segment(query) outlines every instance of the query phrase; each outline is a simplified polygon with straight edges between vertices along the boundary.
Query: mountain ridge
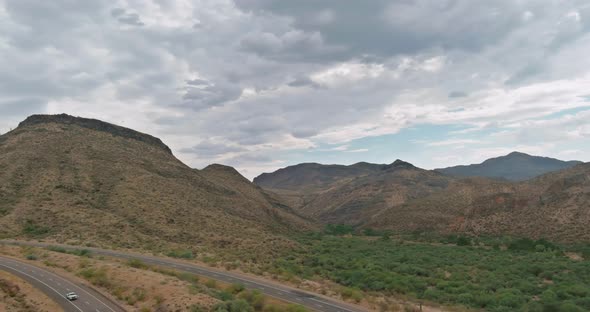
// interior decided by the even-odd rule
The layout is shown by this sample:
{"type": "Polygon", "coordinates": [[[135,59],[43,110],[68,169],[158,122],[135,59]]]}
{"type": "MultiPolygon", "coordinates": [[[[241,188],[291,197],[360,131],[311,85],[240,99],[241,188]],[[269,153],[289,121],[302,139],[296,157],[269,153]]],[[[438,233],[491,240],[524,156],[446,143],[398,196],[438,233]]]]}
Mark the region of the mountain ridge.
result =
{"type": "Polygon", "coordinates": [[[159,138],[134,130],[106,122],[100,120],[73,116],[66,114],[49,115],[37,114],[28,117],[18,125],[17,129],[40,124],[51,123],[55,123],[67,125],[72,124],[89,129],[109,133],[113,135],[136,140],[150,144],[161,148],[171,154],[173,153],[170,148],[162,142],[159,138]]]}
{"type": "Polygon", "coordinates": [[[311,222],[290,212],[288,207],[275,201],[263,190],[252,184],[231,167],[214,165],[205,170],[192,169],[176,158],[156,141],[145,142],[150,137],[139,137],[135,130],[115,128],[119,136],[105,130],[102,122],[99,130],[87,126],[87,119],[60,115],[57,119],[45,117],[31,119],[10,132],[0,136],[0,236],[8,238],[42,238],[56,241],[112,247],[137,248],[165,252],[173,248],[187,248],[196,252],[209,252],[213,250],[223,253],[272,253],[295,247],[297,243],[287,238],[285,234],[313,228],[311,222]]]}
{"type": "MultiPolygon", "coordinates": [[[[324,224],[348,224],[358,229],[369,228],[403,233],[432,232],[449,234],[460,233],[479,235],[511,235],[535,238],[545,238],[561,241],[590,241],[590,231],[585,230],[585,224],[590,222],[590,211],[586,207],[590,206],[590,164],[578,164],[565,169],[549,172],[525,181],[515,181],[485,177],[461,177],[445,174],[438,171],[421,169],[399,159],[393,163],[359,175],[354,175],[354,170],[349,170],[348,174],[331,179],[315,178],[328,183],[317,183],[311,186],[291,184],[281,184],[284,180],[278,180],[273,190],[300,213],[324,224]]],[[[511,157],[531,157],[522,153],[511,153],[511,157]]],[[[296,181],[306,181],[305,176],[296,181]]]]}
{"type": "Polygon", "coordinates": [[[550,172],[569,168],[582,163],[581,161],[563,161],[555,158],[529,155],[525,153],[515,151],[503,156],[496,157],[488,159],[479,164],[461,165],[444,168],[434,169],[445,174],[464,177],[469,176],[478,176],[504,179],[514,181],[523,181],[550,172]]]}

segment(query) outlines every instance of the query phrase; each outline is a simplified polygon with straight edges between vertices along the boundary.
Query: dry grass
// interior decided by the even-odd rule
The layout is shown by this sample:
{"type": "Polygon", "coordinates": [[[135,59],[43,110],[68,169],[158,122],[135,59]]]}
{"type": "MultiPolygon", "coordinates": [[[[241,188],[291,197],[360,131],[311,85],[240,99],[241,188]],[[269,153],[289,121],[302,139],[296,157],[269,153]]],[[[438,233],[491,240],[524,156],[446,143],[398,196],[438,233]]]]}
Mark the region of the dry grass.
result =
{"type": "Polygon", "coordinates": [[[310,223],[299,217],[228,167],[214,166],[201,171],[191,169],[160,147],[135,140],[70,124],[46,123],[19,128],[1,137],[0,144],[0,237],[40,238],[72,244],[147,250],[165,254],[174,249],[189,250],[196,256],[213,256],[224,262],[238,260],[254,263],[271,259],[282,251],[297,248],[297,244],[284,236],[294,231],[310,228],[310,223]]]}
{"type": "Polygon", "coordinates": [[[60,311],[61,309],[54,301],[25,281],[20,278],[6,272],[0,270],[0,311],[11,312],[24,312],[28,311],[33,312],[45,312],[60,311]]]}

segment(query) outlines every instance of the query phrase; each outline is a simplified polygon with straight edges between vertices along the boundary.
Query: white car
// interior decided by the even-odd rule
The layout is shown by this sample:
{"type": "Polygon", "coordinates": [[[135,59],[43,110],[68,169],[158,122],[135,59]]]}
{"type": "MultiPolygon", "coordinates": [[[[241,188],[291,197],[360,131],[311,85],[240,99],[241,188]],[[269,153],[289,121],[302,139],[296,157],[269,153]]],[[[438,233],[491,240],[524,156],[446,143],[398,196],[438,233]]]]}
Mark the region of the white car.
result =
{"type": "Polygon", "coordinates": [[[77,294],[73,292],[70,292],[65,295],[65,296],[67,299],[71,301],[76,300],[78,299],[78,295],[77,294]]]}

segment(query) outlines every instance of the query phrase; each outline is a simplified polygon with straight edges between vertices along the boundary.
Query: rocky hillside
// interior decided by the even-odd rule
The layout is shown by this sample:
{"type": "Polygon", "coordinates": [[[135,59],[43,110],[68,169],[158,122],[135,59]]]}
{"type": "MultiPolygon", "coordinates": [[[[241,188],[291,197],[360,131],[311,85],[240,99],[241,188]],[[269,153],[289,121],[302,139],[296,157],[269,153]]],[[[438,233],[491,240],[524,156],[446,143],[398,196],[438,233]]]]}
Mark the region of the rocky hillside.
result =
{"type": "Polygon", "coordinates": [[[505,156],[489,159],[480,164],[467,165],[438,169],[436,171],[451,175],[464,177],[471,176],[475,176],[504,179],[514,181],[521,181],[533,178],[540,175],[547,173],[564,169],[570,168],[581,163],[580,161],[564,161],[553,158],[534,156],[518,152],[514,152],[505,156]]]}
{"type": "Polygon", "coordinates": [[[590,241],[590,231],[587,226],[590,221],[590,164],[582,164],[569,169],[544,175],[529,181],[515,183],[485,180],[480,178],[474,179],[458,179],[445,190],[425,197],[406,202],[404,205],[390,207],[373,216],[363,224],[367,227],[383,228],[406,231],[420,231],[427,230],[443,232],[462,232],[474,234],[511,235],[538,238],[547,238],[563,241],[590,241]]]}
{"type": "Polygon", "coordinates": [[[150,249],[166,249],[175,244],[203,251],[212,249],[236,252],[270,252],[282,248],[291,248],[293,244],[283,234],[311,227],[310,223],[297,215],[263,191],[250,183],[232,168],[213,165],[202,171],[191,169],[173,156],[169,148],[158,139],[151,136],[96,120],[57,115],[53,116],[32,116],[20,124],[15,130],[0,136],[0,237],[41,237],[54,240],[122,247],[134,247],[150,249]]]}
{"type": "Polygon", "coordinates": [[[373,172],[354,177],[348,177],[322,187],[303,188],[299,191],[292,190],[274,189],[300,212],[324,224],[348,224],[361,228],[385,229],[397,232],[425,232],[512,235],[539,238],[543,237],[563,241],[590,240],[590,231],[586,226],[590,220],[590,164],[581,164],[571,168],[543,175],[528,181],[518,182],[478,177],[454,177],[435,171],[421,169],[399,160],[373,172]]]}
{"type": "Polygon", "coordinates": [[[362,162],[350,166],[340,165],[324,165],[316,163],[305,163],[280,169],[272,173],[264,173],[254,179],[254,183],[266,189],[274,189],[286,191],[311,192],[321,191],[332,187],[336,184],[347,181],[354,178],[374,173],[380,171],[384,165],[379,165],[362,162]]]}

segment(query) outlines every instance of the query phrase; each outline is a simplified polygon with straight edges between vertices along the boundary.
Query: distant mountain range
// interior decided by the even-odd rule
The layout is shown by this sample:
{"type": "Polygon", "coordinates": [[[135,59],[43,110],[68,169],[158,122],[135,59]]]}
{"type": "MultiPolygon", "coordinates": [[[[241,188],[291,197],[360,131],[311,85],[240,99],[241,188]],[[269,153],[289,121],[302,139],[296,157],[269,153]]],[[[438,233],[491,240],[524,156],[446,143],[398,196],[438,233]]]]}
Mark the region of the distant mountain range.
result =
{"type": "Polygon", "coordinates": [[[176,247],[239,253],[265,253],[269,259],[279,250],[296,248],[297,242],[289,238],[291,234],[319,228],[327,224],[350,224],[359,229],[368,228],[398,232],[422,232],[512,235],[568,241],[590,241],[590,165],[514,153],[475,165],[426,171],[400,159],[388,164],[357,163],[349,166],[312,164],[301,164],[258,176],[253,184],[231,167],[214,164],[202,170],[192,169],[178,160],[161,140],[152,136],[97,120],[61,115],[35,115],[26,119],[15,129],[0,136],[0,237],[41,238],[61,242],[158,250],[176,247]],[[480,177],[464,177],[460,175],[480,175],[480,177]]]}
{"type": "Polygon", "coordinates": [[[533,178],[540,175],[550,172],[569,168],[582,163],[581,161],[564,161],[552,158],[545,157],[533,156],[524,153],[514,152],[505,156],[489,159],[480,164],[464,165],[445,168],[441,169],[437,169],[437,171],[450,175],[468,177],[478,176],[482,177],[499,178],[514,181],[521,181],[533,178]]]}
{"type": "Polygon", "coordinates": [[[483,168],[496,168],[496,171],[479,169],[493,177],[462,177],[448,174],[441,170],[424,170],[400,160],[388,165],[361,163],[350,166],[303,164],[280,169],[274,173],[261,175],[254,180],[256,184],[282,197],[283,201],[301,213],[323,224],[349,224],[359,228],[389,229],[398,232],[430,231],[448,233],[462,232],[476,234],[511,235],[534,237],[545,237],[558,240],[590,240],[590,232],[585,225],[590,221],[590,165],[577,162],[566,162],[518,153],[512,153],[506,156],[484,162],[483,168]],[[526,175],[532,176],[534,172],[545,174],[526,181],[508,181],[526,175]],[[551,172],[555,168],[564,169],[551,172]],[[508,167],[503,169],[500,163],[508,167]]]}

